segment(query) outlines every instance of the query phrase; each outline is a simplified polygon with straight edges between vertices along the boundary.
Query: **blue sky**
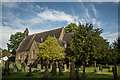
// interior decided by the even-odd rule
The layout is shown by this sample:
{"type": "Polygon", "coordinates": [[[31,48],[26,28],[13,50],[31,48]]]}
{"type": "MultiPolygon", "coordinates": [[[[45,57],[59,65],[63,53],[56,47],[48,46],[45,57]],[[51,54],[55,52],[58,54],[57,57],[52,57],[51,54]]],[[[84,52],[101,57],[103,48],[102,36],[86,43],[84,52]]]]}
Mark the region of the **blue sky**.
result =
{"type": "Polygon", "coordinates": [[[7,47],[6,43],[8,42],[10,35],[15,33],[18,32],[23,32],[27,26],[27,29],[28,27],[30,33],[29,34],[37,33],[49,30],[60,28],[64,26],[64,27],[71,23],[75,22],[77,25],[79,20],[82,24],[88,23],[92,23],[94,26],[94,28],[102,28],[103,30],[103,34],[101,35],[111,43],[117,38],[118,34],[118,3],[114,2],[3,2],[2,5],[2,42],[2,48],[7,48],[7,47]]]}

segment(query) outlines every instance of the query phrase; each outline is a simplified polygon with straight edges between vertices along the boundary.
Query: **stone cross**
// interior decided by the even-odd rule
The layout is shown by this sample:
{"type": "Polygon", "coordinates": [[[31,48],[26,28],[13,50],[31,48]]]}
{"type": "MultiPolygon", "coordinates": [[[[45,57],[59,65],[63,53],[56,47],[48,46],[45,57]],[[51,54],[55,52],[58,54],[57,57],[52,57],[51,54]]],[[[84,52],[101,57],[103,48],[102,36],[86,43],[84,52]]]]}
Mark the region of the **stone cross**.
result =
{"type": "Polygon", "coordinates": [[[70,79],[72,80],[76,79],[75,66],[74,60],[73,62],[72,60],[70,67],[70,79]]]}
{"type": "Polygon", "coordinates": [[[25,70],[25,63],[21,63],[21,69],[23,73],[25,70]]]}
{"type": "Polygon", "coordinates": [[[18,66],[17,68],[16,63],[13,68],[13,72],[16,73],[18,70],[18,66]]]}

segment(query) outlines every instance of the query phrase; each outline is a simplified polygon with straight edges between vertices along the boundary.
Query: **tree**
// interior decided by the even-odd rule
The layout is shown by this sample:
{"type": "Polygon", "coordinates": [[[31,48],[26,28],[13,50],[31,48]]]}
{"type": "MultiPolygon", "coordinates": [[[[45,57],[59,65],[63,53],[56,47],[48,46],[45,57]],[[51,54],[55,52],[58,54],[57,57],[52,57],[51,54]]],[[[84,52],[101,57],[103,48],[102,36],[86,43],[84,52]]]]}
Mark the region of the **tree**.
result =
{"type": "MultiPolygon", "coordinates": [[[[45,73],[46,71],[46,77],[48,77],[48,60],[53,60],[51,61],[60,60],[64,59],[66,54],[65,53],[65,48],[60,46],[55,37],[52,37],[48,36],[46,40],[45,41],[45,42],[39,44],[38,57],[38,59],[41,59],[41,57],[44,61],[46,58],[46,68],[45,73]]],[[[55,76],[56,74],[56,66],[55,68],[56,64],[54,61],[53,66],[54,68],[53,73],[55,76]]]]}
{"type": "Polygon", "coordinates": [[[10,43],[7,43],[9,53],[10,51],[12,55],[9,59],[9,60],[13,62],[15,61],[16,51],[16,50],[21,42],[24,38],[24,33],[18,32],[14,34],[13,33],[10,37],[10,41],[9,39],[10,43]]]}
{"type": "Polygon", "coordinates": [[[65,48],[60,46],[55,37],[52,37],[48,36],[46,40],[45,41],[45,42],[39,44],[38,57],[39,59],[42,58],[45,60],[45,59],[54,60],[60,60],[64,59],[66,54],[65,53],[65,48]]]}
{"type": "MultiPolygon", "coordinates": [[[[16,50],[18,47],[20,43],[24,38],[24,33],[18,32],[14,34],[13,33],[10,37],[10,41],[9,39],[10,43],[7,43],[8,49],[8,51],[12,51],[10,52],[15,51],[16,51],[16,50]]],[[[14,52],[13,54],[15,54],[14,52]]]]}
{"type": "Polygon", "coordinates": [[[74,32],[74,36],[72,37],[72,41],[69,47],[72,53],[71,53],[71,56],[74,56],[75,59],[76,61],[77,59],[81,59],[83,63],[83,76],[85,76],[85,65],[86,65],[86,60],[89,60],[89,57],[92,56],[94,58],[99,56],[97,56],[100,52],[103,52],[101,51],[103,48],[102,47],[103,47],[103,44],[105,45],[107,45],[105,44],[107,42],[100,35],[102,33],[102,29],[100,29],[98,28],[98,29],[93,29],[93,27],[92,24],[88,25],[87,23],[86,25],[83,24],[82,26],[81,24],[79,23],[78,29],[74,32]],[[105,43],[102,44],[99,43],[99,40],[105,43]],[[99,43],[100,45],[97,44],[99,43]],[[101,46],[101,47],[98,47],[101,46]],[[102,49],[99,48],[102,48],[102,49]]]}
{"type": "Polygon", "coordinates": [[[69,25],[65,27],[65,32],[67,33],[71,32],[75,32],[78,28],[76,24],[74,23],[73,23],[69,24],[69,25]]]}
{"type": "Polygon", "coordinates": [[[110,49],[110,54],[109,54],[111,61],[112,59],[114,63],[113,74],[114,72],[113,76],[114,74],[114,79],[117,80],[117,62],[120,58],[120,37],[119,37],[111,44],[110,49]]]}

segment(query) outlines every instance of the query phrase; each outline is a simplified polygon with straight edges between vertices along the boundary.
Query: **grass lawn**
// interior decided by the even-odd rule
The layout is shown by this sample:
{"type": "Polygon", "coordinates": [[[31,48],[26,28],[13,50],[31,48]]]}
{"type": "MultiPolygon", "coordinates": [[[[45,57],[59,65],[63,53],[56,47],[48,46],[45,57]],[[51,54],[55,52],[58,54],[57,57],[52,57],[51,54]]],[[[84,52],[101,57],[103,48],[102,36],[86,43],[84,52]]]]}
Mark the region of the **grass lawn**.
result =
{"type": "MultiPolygon", "coordinates": [[[[27,66],[25,72],[21,72],[20,69],[21,71],[21,65],[19,64],[17,64],[19,71],[17,73],[13,73],[12,67],[13,68],[12,64],[10,64],[10,75],[6,76],[2,76],[3,79],[6,79],[19,78],[17,79],[22,78],[31,79],[32,80],[34,78],[43,78],[44,74],[45,73],[43,73],[45,69],[41,69],[43,70],[39,72],[35,72],[31,73],[34,75],[31,77],[26,77],[27,72],[28,74],[28,69],[29,69],[27,66]]],[[[103,78],[103,79],[112,80],[113,78],[112,74],[113,74],[111,70],[112,70],[112,65],[109,67],[111,67],[110,70],[110,72],[108,72],[108,69],[103,69],[101,73],[101,71],[99,71],[96,73],[94,73],[94,67],[86,67],[86,75],[88,80],[90,79],[94,79],[95,80],[103,78]]],[[[66,79],[69,80],[70,72],[69,70],[65,72],[63,71],[64,76],[63,74],[62,76],[58,74],[60,73],[57,71],[57,75],[55,76],[52,75],[52,73],[49,73],[48,76],[50,79],[55,79],[53,78],[64,80],[62,79],[66,79]]],[[[80,78],[82,78],[82,75],[81,77],[82,73],[81,68],[79,68],[80,78]]],[[[32,68],[32,72],[34,69],[36,68],[32,68]]],[[[3,68],[5,67],[1,67],[3,68]]],[[[3,69],[2,70],[3,73],[3,69]]]]}

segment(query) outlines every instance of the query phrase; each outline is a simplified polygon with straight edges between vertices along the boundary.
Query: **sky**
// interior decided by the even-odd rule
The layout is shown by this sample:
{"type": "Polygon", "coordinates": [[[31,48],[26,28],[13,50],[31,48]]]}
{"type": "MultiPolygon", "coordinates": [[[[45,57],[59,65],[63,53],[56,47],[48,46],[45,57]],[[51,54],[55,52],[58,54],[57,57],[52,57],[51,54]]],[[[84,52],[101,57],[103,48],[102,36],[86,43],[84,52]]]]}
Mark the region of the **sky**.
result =
{"type": "Polygon", "coordinates": [[[2,10],[0,14],[1,21],[0,28],[1,29],[0,32],[2,33],[0,36],[0,47],[4,48],[2,49],[7,49],[7,43],[9,43],[9,41],[10,35],[14,34],[17,32],[24,32],[25,28],[27,28],[29,29],[29,33],[30,35],[36,33],[38,33],[46,31],[63,27],[65,27],[69,24],[72,23],[76,23],[77,25],[79,20],[82,24],[88,23],[90,24],[92,23],[95,29],[96,28],[101,28],[103,29],[103,33],[101,35],[111,43],[118,37],[118,3],[116,2],[3,2],[1,3],[0,3],[2,10]]]}

